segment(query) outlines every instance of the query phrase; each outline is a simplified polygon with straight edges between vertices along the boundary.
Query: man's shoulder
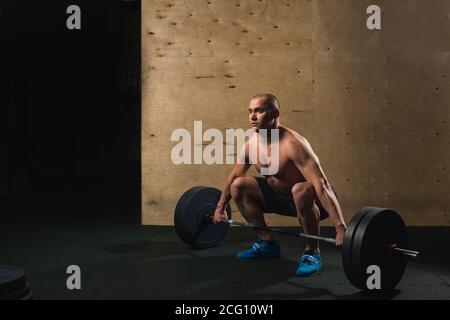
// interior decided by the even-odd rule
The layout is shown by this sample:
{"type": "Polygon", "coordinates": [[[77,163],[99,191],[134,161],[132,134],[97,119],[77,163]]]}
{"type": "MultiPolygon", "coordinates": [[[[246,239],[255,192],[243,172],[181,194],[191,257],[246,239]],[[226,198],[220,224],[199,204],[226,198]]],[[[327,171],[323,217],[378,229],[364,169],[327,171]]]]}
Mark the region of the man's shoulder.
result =
{"type": "Polygon", "coordinates": [[[295,147],[304,147],[308,145],[309,145],[309,143],[307,139],[302,135],[298,132],[292,129],[287,127],[283,127],[284,132],[283,133],[283,138],[286,143],[290,146],[295,147]]]}
{"type": "Polygon", "coordinates": [[[285,145],[280,147],[280,149],[283,149],[287,156],[292,159],[305,159],[314,153],[310,144],[304,136],[299,133],[295,131],[291,131],[286,137],[285,143],[281,143],[285,145]]]}

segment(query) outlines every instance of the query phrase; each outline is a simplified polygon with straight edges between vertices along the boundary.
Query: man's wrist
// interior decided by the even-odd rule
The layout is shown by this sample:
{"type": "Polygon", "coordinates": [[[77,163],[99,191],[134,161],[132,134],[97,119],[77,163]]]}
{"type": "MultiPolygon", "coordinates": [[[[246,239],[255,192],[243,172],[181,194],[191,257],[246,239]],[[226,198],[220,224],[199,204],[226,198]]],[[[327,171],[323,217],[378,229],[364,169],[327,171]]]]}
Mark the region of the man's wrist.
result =
{"type": "Polygon", "coordinates": [[[345,229],[347,228],[346,224],[341,222],[341,223],[336,224],[335,227],[337,229],[345,229]]]}
{"type": "Polygon", "coordinates": [[[224,206],[225,205],[221,204],[218,203],[216,207],[216,209],[218,209],[223,210],[224,206]]]}

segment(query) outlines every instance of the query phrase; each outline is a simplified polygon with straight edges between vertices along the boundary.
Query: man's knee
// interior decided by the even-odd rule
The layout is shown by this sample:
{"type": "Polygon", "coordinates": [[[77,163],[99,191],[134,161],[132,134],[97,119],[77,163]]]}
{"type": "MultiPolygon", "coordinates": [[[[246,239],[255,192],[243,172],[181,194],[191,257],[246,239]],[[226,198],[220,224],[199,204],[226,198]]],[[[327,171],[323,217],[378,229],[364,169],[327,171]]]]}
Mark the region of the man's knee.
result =
{"type": "Polygon", "coordinates": [[[243,196],[248,185],[248,178],[246,177],[238,177],[234,179],[230,187],[231,194],[233,198],[239,198],[243,196]]]}
{"type": "Polygon", "coordinates": [[[293,199],[296,205],[296,207],[301,209],[301,211],[304,211],[304,209],[311,209],[314,204],[315,192],[314,187],[311,183],[307,182],[302,182],[304,183],[299,183],[295,184],[292,188],[292,193],[293,199]]]}

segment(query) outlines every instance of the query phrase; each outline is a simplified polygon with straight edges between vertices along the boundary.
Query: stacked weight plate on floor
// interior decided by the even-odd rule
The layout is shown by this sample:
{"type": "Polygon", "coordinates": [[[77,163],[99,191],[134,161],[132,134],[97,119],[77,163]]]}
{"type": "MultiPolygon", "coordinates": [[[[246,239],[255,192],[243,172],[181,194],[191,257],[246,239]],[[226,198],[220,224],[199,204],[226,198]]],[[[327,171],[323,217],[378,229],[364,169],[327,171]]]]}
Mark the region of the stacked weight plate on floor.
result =
{"type": "Polygon", "coordinates": [[[24,270],[20,268],[11,266],[0,266],[0,300],[32,300],[32,292],[29,284],[26,278],[26,274],[24,270]]]}
{"type": "Polygon", "coordinates": [[[372,265],[378,266],[380,271],[381,291],[390,291],[397,285],[402,277],[406,267],[406,260],[395,253],[392,247],[397,246],[408,250],[408,240],[407,229],[400,215],[394,211],[389,209],[373,207],[365,207],[356,213],[351,220],[345,235],[342,251],[342,261],[345,273],[349,281],[356,287],[363,290],[368,290],[367,279],[372,273],[368,271],[368,267],[372,265]]]}
{"type": "MultiPolygon", "coordinates": [[[[174,221],[176,232],[183,241],[197,248],[210,248],[218,245],[228,232],[229,225],[224,223],[217,224],[213,224],[211,220],[208,216],[214,213],[222,192],[215,188],[198,186],[191,188],[182,195],[177,204],[175,210],[174,221]]],[[[231,209],[229,204],[226,209],[229,219],[231,219],[231,209]]]]}

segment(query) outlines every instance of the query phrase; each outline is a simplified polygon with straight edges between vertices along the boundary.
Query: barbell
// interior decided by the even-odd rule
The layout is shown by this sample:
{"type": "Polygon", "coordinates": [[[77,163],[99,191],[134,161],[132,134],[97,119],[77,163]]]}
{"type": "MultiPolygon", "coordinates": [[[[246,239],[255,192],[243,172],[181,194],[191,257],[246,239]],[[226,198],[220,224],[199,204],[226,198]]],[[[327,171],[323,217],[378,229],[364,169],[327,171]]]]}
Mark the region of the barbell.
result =
{"type": "MultiPolygon", "coordinates": [[[[410,250],[407,231],[404,221],[398,213],[390,209],[375,207],[364,207],[353,216],[348,224],[341,250],[344,271],[351,284],[362,290],[368,290],[367,279],[371,274],[368,268],[375,265],[380,269],[381,290],[385,292],[393,290],[402,278],[406,267],[407,260],[417,260],[420,252],[410,250]]],[[[237,221],[231,219],[231,209],[229,205],[225,209],[229,219],[217,224],[213,223],[212,217],[222,192],[215,188],[198,186],[189,189],[181,196],[175,208],[174,223],[177,234],[186,243],[197,248],[207,249],[217,246],[223,239],[227,233],[230,225],[234,225],[294,236],[319,240],[335,244],[335,239],[284,230],[237,221]]]]}

